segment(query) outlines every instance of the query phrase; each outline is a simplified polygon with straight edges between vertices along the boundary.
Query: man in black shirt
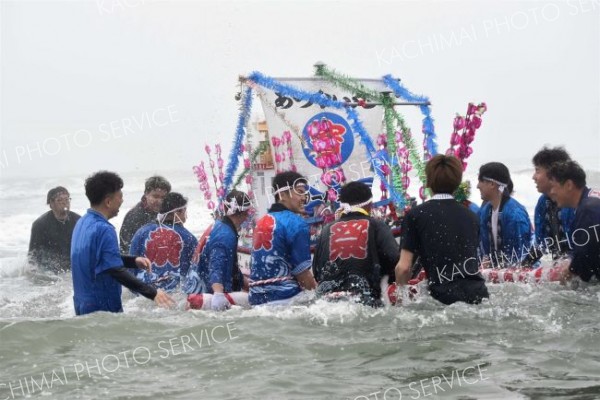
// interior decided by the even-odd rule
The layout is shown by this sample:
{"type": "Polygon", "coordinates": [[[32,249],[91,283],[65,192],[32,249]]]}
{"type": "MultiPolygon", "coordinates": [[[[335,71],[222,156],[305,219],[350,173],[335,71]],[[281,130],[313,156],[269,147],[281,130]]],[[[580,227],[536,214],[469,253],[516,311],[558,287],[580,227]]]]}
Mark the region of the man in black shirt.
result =
{"type": "Polygon", "coordinates": [[[165,196],[171,191],[171,185],[166,179],[160,176],[152,176],[146,180],[144,194],[139,203],[126,214],[120,230],[120,250],[122,254],[129,254],[130,247],[132,239],[137,230],[143,226],[151,222],[155,222],[165,196]]]}
{"type": "Polygon", "coordinates": [[[41,269],[56,272],[71,270],[70,253],[72,234],[76,223],[80,216],[75,213],[70,211],[70,198],[68,190],[63,187],[59,186],[50,190],[47,195],[47,200],[50,210],[38,218],[32,225],[29,247],[29,260],[41,269]]]}
{"type": "Polygon", "coordinates": [[[433,298],[447,305],[459,301],[476,304],[489,296],[484,280],[479,271],[477,252],[479,237],[478,218],[474,213],[455,201],[452,195],[462,180],[462,166],[459,160],[452,156],[436,155],[426,165],[427,184],[434,196],[428,201],[410,210],[404,218],[402,229],[403,237],[402,241],[400,259],[396,267],[396,281],[398,285],[406,285],[410,277],[410,269],[415,257],[419,256],[429,281],[429,289],[433,298]]]}
{"type": "Polygon", "coordinates": [[[339,197],[341,216],[338,220],[324,227],[316,247],[312,266],[315,277],[318,283],[317,295],[346,292],[357,297],[360,302],[372,306],[382,306],[380,281],[383,275],[393,276],[395,266],[399,258],[399,249],[390,229],[383,221],[370,217],[372,198],[371,188],[361,182],[350,182],[341,189],[339,197]]]}

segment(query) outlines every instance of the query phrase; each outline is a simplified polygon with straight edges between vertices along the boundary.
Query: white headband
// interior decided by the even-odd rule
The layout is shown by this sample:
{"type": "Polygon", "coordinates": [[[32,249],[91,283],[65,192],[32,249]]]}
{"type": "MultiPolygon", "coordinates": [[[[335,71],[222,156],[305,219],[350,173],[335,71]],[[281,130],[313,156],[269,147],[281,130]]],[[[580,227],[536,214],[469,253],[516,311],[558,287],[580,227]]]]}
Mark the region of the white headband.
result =
{"type": "Polygon", "coordinates": [[[281,188],[280,188],[274,192],[273,191],[273,195],[275,195],[283,192],[287,190],[291,190],[293,188],[290,186],[285,186],[281,188]]]}
{"type": "Polygon", "coordinates": [[[372,203],[372,198],[371,198],[366,201],[362,203],[353,205],[351,205],[348,203],[340,203],[339,206],[343,213],[348,213],[361,210],[363,207],[368,205],[372,203]]]}
{"type": "Polygon", "coordinates": [[[505,188],[509,185],[507,184],[494,179],[487,177],[482,177],[482,179],[490,182],[495,183],[498,185],[498,189],[500,193],[504,193],[505,188]]]}
{"type": "Polygon", "coordinates": [[[168,214],[173,213],[174,213],[183,209],[187,208],[187,202],[186,204],[182,206],[169,211],[165,213],[161,213],[157,214],[157,220],[160,222],[158,223],[162,223],[168,214]]]}
{"type": "Polygon", "coordinates": [[[227,207],[228,210],[226,211],[225,215],[230,216],[236,214],[236,213],[245,211],[249,210],[252,206],[252,204],[250,200],[245,196],[244,195],[244,200],[242,204],[238,204],[237,199],[235,198],[231,199],[228,203],[225,199],[222,204],[227,207]],[[248,202],[244,201],[248,199],[248,202]]]}
{"type": "MultiPolygon", "coordinates": [[[[295,186],[293,187],[288,185],[278,189],[279,190],[274,191],[273,194],[274,195],[287,191],[295,190],[295,186]]],[[[305,188],[308,186],[303,182],[297,184],[300,185],[304,185],[305,188]]],[[[308,192],[304,193],[307,194],[308,194],[308,192]]]]}

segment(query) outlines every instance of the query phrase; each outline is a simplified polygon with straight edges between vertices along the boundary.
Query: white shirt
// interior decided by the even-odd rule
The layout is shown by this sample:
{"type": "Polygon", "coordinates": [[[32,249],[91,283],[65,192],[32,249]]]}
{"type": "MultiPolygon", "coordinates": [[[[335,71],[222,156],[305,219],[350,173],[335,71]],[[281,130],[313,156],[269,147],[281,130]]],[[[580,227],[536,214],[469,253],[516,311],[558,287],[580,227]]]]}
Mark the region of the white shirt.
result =
{"type": "Polygon", "coordinates": [[[494,244],[494,248],[497,249],[497,244],[498,240],[497,235],[498,237],[498,227],[499,209],[496,209],[492,211],[491,221],[492,225],[492,235],[494,244]]]}

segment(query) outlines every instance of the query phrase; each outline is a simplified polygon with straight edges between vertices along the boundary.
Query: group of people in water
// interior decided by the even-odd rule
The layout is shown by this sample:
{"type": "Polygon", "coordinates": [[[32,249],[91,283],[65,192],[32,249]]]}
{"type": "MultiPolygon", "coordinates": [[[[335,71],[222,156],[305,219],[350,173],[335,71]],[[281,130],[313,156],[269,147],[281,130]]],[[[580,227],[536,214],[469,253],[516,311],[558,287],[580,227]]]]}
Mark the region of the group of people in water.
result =
{"type": "Polygon", "coordinates": [[[349,182],[339,190],[337,219],[323,227],[311,253],[310,228],[303,216],[309,193],[309,182],[301,174],[291,171],[278,173],[271,183],[275,202],[254,226],[249,274],[243,274],[238,264],[239,230],[251,212],[252,202],[245,193],[233,189],[223,200],[223,214],[198,239],[185,228],[187,200],[182,194],[171,191],[170,183],[158,175],[147,179],[142,200],[126,214],[119,236],[109,220],[118,214],[123,201],[123,180],[114,172],[100,171],[85,179],[85,192],[91,206],[82,218],[69,210],[69,192],[61,186],[50,190],[46,199],[51,210],[33,223],[29,251],[32,262],[72,270],[75,313],[81,315],[97,311],[122,312],[121,290],[123,286],[168,308],[175,304],[170,294],[179,289],[188,295],[188,308],[226,310],[235,304],[252,306],[302,304],[316,296],[331,300],[349,298],[374,307],[383,305],[382,282],[403,287],[421,270],[425,271],[431,296],[442,303],[449,304],[459,301],[476,304],[489,296],[480,268],[539,267],[542,255],[550,254],[564,281],[576,276],[585,281],[600,277],[600,194],[586,187],[586,173],[563,149],[543,147],[533,158],[534,172],[533,179],[540,194],[532,224],[526,209],[512,196],[513,185],[508,168],[503,163],[493,162],[480,166],[477,184],[483,203],[479,210],[456,201],[454,195],[462,181],[462,163],[454,156],[436,155],[427,162],[425,172],[431,199],[408,210],[402,218],[400,245],[385,222],[371,216],[372,189],[363,182],[349,182]]]}

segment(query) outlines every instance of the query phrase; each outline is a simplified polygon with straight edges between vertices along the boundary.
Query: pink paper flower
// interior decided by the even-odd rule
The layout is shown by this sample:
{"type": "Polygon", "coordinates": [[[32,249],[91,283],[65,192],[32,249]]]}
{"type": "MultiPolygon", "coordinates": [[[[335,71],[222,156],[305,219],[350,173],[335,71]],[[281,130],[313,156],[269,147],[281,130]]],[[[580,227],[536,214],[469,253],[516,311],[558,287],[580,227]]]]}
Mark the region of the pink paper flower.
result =
{"type": "Polygon", "coordinates": [[[450,142],[452,146],[460,145],[462,142],[461,137],[456,131],[452,133],[450,142]]]}
{"type": "Polygon", "coordinates": [[[473,114],[477,111],[477,105],[476,107],[473,103],[469,103],[468,105],[467,114],[469,116],[473,114]]]}
{"type": "Polygon", "coordinates": [[[465,118],[458,115],[457,115],[454,120],[454,129],[457,131],[463,129],[465,126],[465,118]]]}
{"type": "Polygon", "coordinates": [[[469,124],[469,128],[474,129],[476,129],[480,128],[481,124],[481,120],[482,121],[480,117],[476,115],[474,115],[471,119],[469,124]]]}
{"type": "Polygon", "coordinates": [[[334,189],[329,189],[328,192],[328,199],[333,202],[336,201],[337,201],[338,194],[337,193],[334,189]]]}
{"type": "Polygon", "coordinates": [[[402,185],[404,189],[407,189],[410,185],[410,177],[406,176],[403,176],[402,179],[402,185]]]}

